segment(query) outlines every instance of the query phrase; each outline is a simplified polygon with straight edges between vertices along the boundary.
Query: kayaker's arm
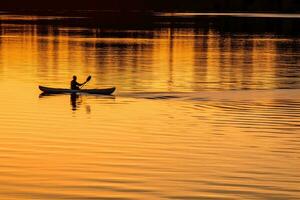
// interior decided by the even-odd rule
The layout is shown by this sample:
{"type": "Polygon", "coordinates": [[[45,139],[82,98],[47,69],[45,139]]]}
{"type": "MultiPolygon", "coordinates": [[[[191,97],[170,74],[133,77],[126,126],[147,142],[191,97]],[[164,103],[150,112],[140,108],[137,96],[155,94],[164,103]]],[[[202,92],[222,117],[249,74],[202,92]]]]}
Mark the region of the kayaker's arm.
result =
{"type": "Polygon", "coordinates": [[[85,85],[85,84],[89,81],[86,81],[80,84],[78,85],[81,86],[85,85]]]}
{"type": "Polygon", "coordinates": [[[81,86],[85,84],[86,84],[86,82],[82,83],[80,83],[76,82],[77,87],[78,86],[81,86]]]}
{"type": "Polygon", "coordinates": [[[88,77],[86,81],[82,83],[78,83],[77,80],[77,78],[74,74],[73,79],[71,82],[71,89],[74,90],[79,90],[81,86],[82,88],[91,78],[91,76],[88,77]]]}

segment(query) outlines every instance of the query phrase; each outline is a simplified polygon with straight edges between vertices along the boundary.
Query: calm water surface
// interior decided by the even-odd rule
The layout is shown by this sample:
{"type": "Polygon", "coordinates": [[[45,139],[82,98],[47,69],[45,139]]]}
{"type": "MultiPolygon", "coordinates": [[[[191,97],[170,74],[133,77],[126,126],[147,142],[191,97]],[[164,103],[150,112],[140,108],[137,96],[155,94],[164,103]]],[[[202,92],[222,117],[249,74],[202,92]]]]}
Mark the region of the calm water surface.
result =
{"type": "MultiPolygon", "coordinates": [[[[2,100],[0,106],[0,199],[202,199],[300,199],[300,38],[296,35],[279,32],[248,32],[221,30],[214,27],[200,27],[156,26],[155,28],[129,29],[78,27],[71,26],[20,23],[16,24],[7,21],[23,18],[18,16],[3,15],[0,19],[8,19],[0,24],[0,96],[2,100]],[[80,81],[84,81],[89,74],[93,77],[87,88],[118,87],[114,96],[79,95],[76,99],[66,95],[42,96],[37,86],[69,87],[69,82],[73,74],[77,75],[80,81]]],[[[23,16],[27,20],[31,18],[36,21],[38,17],[23,16]]]]}

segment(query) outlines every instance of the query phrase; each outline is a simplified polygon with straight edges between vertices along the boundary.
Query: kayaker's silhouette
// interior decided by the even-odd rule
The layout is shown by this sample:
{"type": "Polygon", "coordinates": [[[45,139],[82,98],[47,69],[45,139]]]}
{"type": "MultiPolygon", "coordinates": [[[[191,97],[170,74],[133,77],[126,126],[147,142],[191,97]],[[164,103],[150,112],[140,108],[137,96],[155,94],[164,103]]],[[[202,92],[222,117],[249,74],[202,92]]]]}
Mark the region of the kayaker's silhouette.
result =
{"type": "Polygon", "coordinates": [[[71,82],[71,89],[74,90],[79,90],[80,89],[79,86],[81,86],[85,83],[79,83],[77,82],[77,78],[74,74],[73,79],[71,82]]]}
{"type": "Polygon", "coordinates": [[[115,87],[98,89],[82,89],[91,79],[92,77],[90,76],[89,75],[84,83],[78,83],[77,81],[77,77],[74,75],[70,85],[70,89],[60,88],[52,88],[43,86],[39,86],[39,88],[42,92],[50,94],[57,94],[76,93],[80,93],[106,95],[111,95],[116,89],[115,87]]]}
{"type": "Polygon", "coordinates": [[[89,80],[90,82],[91,77],[90,75],[84,83],[78,83],[77,80],[77,75],[76,77],[74,74],[73,79],[71,82],[71,90],[80,90],[80,87],[79,86],[83,87],[89,80]]]}

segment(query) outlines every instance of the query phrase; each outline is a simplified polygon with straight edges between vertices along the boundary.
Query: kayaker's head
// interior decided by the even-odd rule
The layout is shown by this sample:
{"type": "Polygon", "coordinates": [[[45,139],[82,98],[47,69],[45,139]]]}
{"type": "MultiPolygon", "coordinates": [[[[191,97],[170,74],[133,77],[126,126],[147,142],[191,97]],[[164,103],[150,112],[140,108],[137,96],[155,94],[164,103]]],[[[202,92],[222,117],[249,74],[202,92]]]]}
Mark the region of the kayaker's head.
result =
{"type": "Polygon", "coordinates": [[[77,78],[74,74],[73,79],[74,80],[75,80],[76,82],[77,78]]]}

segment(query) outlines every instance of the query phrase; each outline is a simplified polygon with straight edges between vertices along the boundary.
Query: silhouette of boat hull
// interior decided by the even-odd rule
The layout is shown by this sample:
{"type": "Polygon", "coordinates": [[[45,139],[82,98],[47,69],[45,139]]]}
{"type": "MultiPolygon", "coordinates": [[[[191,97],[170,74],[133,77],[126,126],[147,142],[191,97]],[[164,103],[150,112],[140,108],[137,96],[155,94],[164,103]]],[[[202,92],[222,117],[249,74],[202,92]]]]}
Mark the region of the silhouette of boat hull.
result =
{"type": "Polygon", "coordinates": [[[117,89],[114,87],[110,88],[96,89],[87,89],[75,90],[59,88],[52,88],[43,86],[39,86],[39,88],[43,93],[50,94],[60,94],[67,93],[71,94],[78,93],[97,94],[104,95],[110,95],[117,89]]]}

